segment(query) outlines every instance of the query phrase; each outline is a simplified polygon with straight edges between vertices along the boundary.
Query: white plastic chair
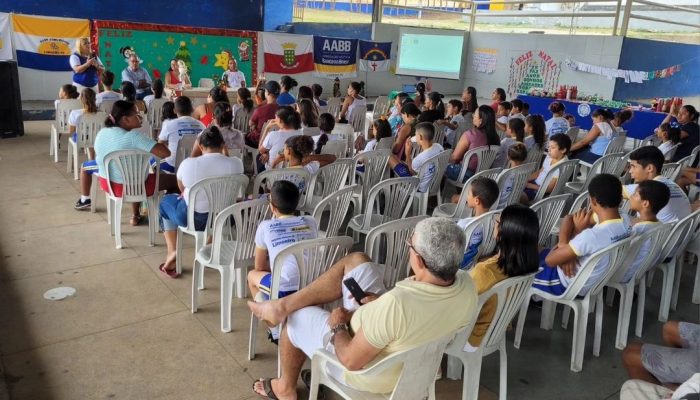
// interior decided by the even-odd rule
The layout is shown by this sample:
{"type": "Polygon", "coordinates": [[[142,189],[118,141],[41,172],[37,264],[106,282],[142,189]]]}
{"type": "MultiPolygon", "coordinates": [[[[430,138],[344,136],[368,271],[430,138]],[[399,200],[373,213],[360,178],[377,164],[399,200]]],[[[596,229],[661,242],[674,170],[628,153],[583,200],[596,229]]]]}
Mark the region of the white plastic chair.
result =
{"type": "Polygon", "coordinates": [[[353,202],[354,208],[353,213],[358,215],[364,208],[364,204],[371,188],[382,180],[387,169],[388,161],[391,153],[387,150],[375,150],[358,154],[353,157],[353,169],[350,175],[350,184],[360,183],[362,186],[362,193],[354,197],[353,202]],[[357,165],[363,165],[365,170],[361,173],[357,172],[357,165]]]}
{"type": "Polygon", "coordinates": [[[105,171],[99,171],[108,182],[112,182],[110,175],[110,166],[112,162],[121,175],[123,183],[123,189],[121,198],[115,195],[110,184],[109,191],[105,193],[108,212],[108,220],[110,224],[110,233],[115,236],[116,248],[122,249],[121,230],[121,212],[123,203],[139,203],[148,202],[149,238],[150,246],[154,246],[156,233],[158,226],[158,207],[159,199],[158,190],[159,163],[156,161],[155,172],[155,190],[149,197],[147,193],[145,184],[151,167],[151,153],[137,150],[114,151],[104,157],[105,171]]]}
{"type": "Polygon", "coordinates": [[[405,218],[388,222],[377,226],[370,230],[366,238],[364,252],[371,258],[373,262],[384,266],[384,275],[383,282],[388,291],[394,287],[397,282],[403,280],[408,276],[410,271],[409,260],[409,249],[405,242],[411,239],[416,225],[428,216],[423,215],[413,217],[405,218]]]}
{"type": "Polygon", "coordinates": [[[368,199],[364,209],[364,213],[352,217],[348,224],[347,230],[353,230],[353,238],[358,242],[360,233],[366,234],[373,228],[383,223],[400,218],[405,218],[411,208],[411,204],[419,182],[418,177],[403,177],[388,179],[380,182],[371,188],[368,194],[368,199]]]}
{"type": "Polygon", "coordinates": [[[104,112],[108,114],[112,112],[111,111],[116,100],[103,100],[98,107],[99,110],[104,112]]]}
{"type": "Polygon", "coordinates": [[[658,147],[661,143],[661,139],[655,134],[653,134],[648,136],[643,139],[642,140],[639,147],[649,146],[653,146],[658,147]]]}
{"type": "Polygon", "coordinates": [[[536,212],[539,222],[539,236],[538,243],[540,247],[547,247],[552,230],[562,216],[563,211],[571,196],[570,194],[560,194],[562,195],[552,196],[541,200],[532,205],[531,204],[531,209],[536,212]]]}
{"type": "Polygon", "coordinates": [[[349,124],[336,123],[334,128],[331,133],[339,136],[343,138],[347,144],[346,148],[347,148],[351,155],[354,148],[354,141],[355,139],[353,126],[349,124]]]}
{"type": "Polygon", "coordinates": [[[245,108],[241,107],[234,113],[234,117],[232,125],[233,128],[239,130],[245,134],[249,133],[250,129],[249,120],[252,114],[252,111],[248,112],[245,108]]]}
{"type": "Polygon", "coordinates": [[[537,167],[536,163],[530,163],[503,170],[496,179],[499,189],[499,198],[495,201],[498,203],[497,208],[501,209],[509,205],[519,203],[525,187],[529,180],[530,175],[534,172],[537,167]],[[505,193],[508,186],[509,186],[510,190],[504,198],[503,195],[505,193]]]}
{"type": "Polygon", "coordinates": [[[527,151],[527,155],[525,160],[523,164],[527,164],[532,163],[536,164],[538,170],[542,163],[543,159],[545,155],[538,147],[535,143],[532,148],[527,151]]]}
{"type": "Polygon", "coordinates": [[[378,119],[382,116],[385,115],[390,107],[390,103],[387,96],[378,96],[374,103],[372,114],[372,120],[378,119]]]}
{"type": "Polygon", "coordinates": [[[76,129],[76,141],[70,136],[68,142],[67,169],[67,173],[74,172],[74,180],[78,180],[80,176],[79,151],[84,149],[87,154],[89,148],[94,146],[94,142],[98,132],[104,125],[104,121],[107,116],[104,112],[99,111],[91,115],[86,113],[82,115],[76,129]]]}
{"type": "Polygon", "coordinates": [[[683,165],[680,163],[664,163],[660,172],[660,176],[661,175],[668,178],[674,182],[678,177],[682,171],[683,165]]]}
{"type": "Polygon", "coordinates": [[[214,87],[214,83],[213,79],[209,78],[200,78],[198,82],[198,86],[202,88],[212,88],[214,87]]]}
{"type": "Polygon", "coordinates": [[[644,300],[646,287],[645,278],[647,272],[654,267],[664,242],[662,238],[667,237],[673,227],[673,224],[658,224],[660,225],[640,235],[633,236],[628,252],[625,256],[624,262],[608,282],[607,303],[612,306],[615,290],[620,292],[620,302],[618,316],[616,342],[615,347],[620,350],[624,349],[627,344],[628,334],[631,316],[634,290],[639,283],[637,310],[637,322],[641,334],[641,327],[644,309],[644,300]],[[640,251],[645,244],[649,245],[634,274],[628,282],[622,282],[623,278],[636,259],[640,251]]]}
{"type": "Polygon", "coordinates": [[[438,124],[439,123],[433,123],[435,134],[433,139],[433,143],[437,143],[441,145],[444,145],[445,140],[446,126],[438,124]]]}
{"type": "Polygon", "coordinates": [[[311,136],[311,137],[320,135],[321,134],[320,129],[319,127],[305,127],[301,129],[301,132],[303,136],[311,136]]]}
{"type": "Polygon", "coordinates": [[[535,273],[509,278],[498,283],[488,290],[480,295],[477,308],[480,312],[485,303],[494,297],[497,304],[492,320],[482,339],[480,346],[473,352],[468,352],[463,350],[467,343],[473,327],[465,328],[459,332],[454,340],[446,347],[445,352],[448,356],[447,365],[447,378],[452,379],[458,379],[462,377],[462,365],[464,366],[462,400],[477,400],[478,396],[481,367],[483,357],[498,351],[500,363],[499,386],[499,400],[507,399],[507,371],[506,334],[511,322],[519,310],[533,282],[535,273]]]}
{"type": "Polygon", "coordinates": [[[578,141],[578,137],[580,130],[581,129],[577,126],[573,126],[575,127],[571,127],[566,131],[566,135],[569,136],[572,145],[578,141]]]}
{"type": "Polygon", "coordinates": [[[318,391],[319,385],[323,385],[348,400],[361,399],[381,399],[402,400],[435,399],[434,387],[435,381],[435,374],[440,364],[445,347],[454,338],[454,334],[449,334],[443,337],[414,348],[395,353],[387,357],[368,368],[355,371],[349,371],[339,362],[334,354],[322,349],[315,352],[312,358],[312,369],[309,399],[314,400],[318,399],[318,391]],[[338,369],[344,373],[361,376],[374,376],[390,368],[394,368],[398,365],[402,365],[401,373],[394,389],[391,394],[373,394],[356,390],[339,382],[327,374],[327,368],[332,367],[338,369]]]}
{"type": "MultiPolygon", "coordinates": [[[[474,180],[481,177],[495,180],[498,175],[502,170],[500,167],[479,172],[467,180],[461,193],[457,204],[449,202],[438,205],[433,211],[432,217],[443,217],[457,221],[462,218],[470,217],[472,214],[472,209],[468,208],[467,205],[468,187],[474,180]]],[[[447,197],[445,200],[450,201],[447,197]]]]}
{"type": "Polygon", "coordinates": [[[175,165],[174,165],[176,172],[183,160],[189,158],[198,135],[192,134],[186,134],[181,136],[178,142],[175,158],[175,165]]]}
{"type": "Polygon", "coordinates": [[[209,178],[203,179],[193,184],[189,191],[189,202],[187,210],[187,226],[177,229],[176,261],[176,270],[179,275],[182,271],[182,258],[184,257],[182,253],[183,239],[183,234],[192,235],[195,239],[195,253],[201,249],[210,233],[213,227],[213,222],[216,215],[224,209],[234,204],[238,198],[244,196],[248,183],[248,177],[244,175],[235,175],[209,178]],[[201,196],[205,196],[208,202],[209,211],[207,221],[204,232],[195,230],[195,222],[194,218],[196,199],[201,196]]]}
{"type": "Polygon", "coordinates": [[[569,160],[565,161],[561,161],[551,168],[549,172],[545,175],[544,179],[533,200],[535,202],[541,200],[546,196],[555,196],[560,194],[564,191],[567,182],[569,182],[576,172],[578,167],[578,160],[569,160]],[[553,179],[557,179],[555,185],[551,192],[547,193],[547,189],[553,179]]]}
{"type": "Polygon", "coordinates": [[[266,188],[266,192],[270,190],[274,182],[282,180],[288,181],[296,185],[300,193],[300,197],[297,209],[299,210],[303,210],[306,203],[306,195],[311,179],[310,173],[304,168],[281,168],[275,169],[267,170],[257,175],[254,180],[252,196],[257,197],[260,193],[261,189],[266,188]]]}
{"type": "Polygon", "coordinates": [[[429,180],[428,189],[424,192],[416,192],[413,204],[414,214],[419,215],[427,215],[428,208],[428,204],[430,197],[437,196],[437,204],[442,204],[442,196],[440,186],[448,164],[450,159],[451,150],[445,150],[427,160],[416,174],[420,181],[429,180]]]}
{"type": "Polygon", "coordinates": [[[338,159],[345,157],[347,153],[347,142],[342,140],[335,140],[333,141],[329,141],[324,145],[322,146],[321,150],[321,154],[329,154],[333,155],[338,159]]]}
{"type": "MultiPolygon", "coordinates": [[[[540,327],[546,330],[551,330],[557,303],[573,308],[574,312],[574,327],[570,369],[574,372],[580,372],[582,369],[589,313],[595,308],[595,328],[593,354],[599,357],[603,312],[603,301],[602,290],[624,259],[630,244],[631,238],[627,238],[611,245],[589,256],[585,264],[580,267],[576,276],[570,283],[563,294],[556,296],[544,291],[531,287],[522,304],[518,321],[514,343],[514,348],[520,348],[522,333],[531,295],[539,295],[543,300],[543,306],[540,327]],[[599,262],[604,259],[608,259],[608,267],[596,283],[581,297],[581,290],[599,262]]],[[[564,313],[562,327],[566,328],[568,324],[568,312],[564,313]]]]}
{"type": "MultiPolygon", "coordinates": [[[[303,289],[329,269],[332,265],[346,255],[352,249],[352,238],[345,236],[337,236],[335,237],[314,239],[301,241],[290,245],[279,252],[271,269],[272,271],[270,293],[270,299],[275,300],[279,298],[279,288],[281,276],[282,265],[290,256],[295,258],[299,271],[299,290],[303,289]]],[[[256,333],[259,319],[251,312],[249,339],[249,347],[248,360],[255,359],[256,333]]]]}
{"type": "Polygon", "coordinates": [[[68,121],[70,113],[73,110],[81,109],[82,105],[80,99],[62,99],[58,101],[55,114],[55,121],[51,126],[49,155],[54,157],[54,161],[58,163],[59,136],[63,134],[68,134],[69,130],[69,126],[68,121]]]}
{"type": "Polygon", "coordinates": [[[169,100],[166,98],[161,98],[159,99],[154,99],[151,103],[147,110],[146,119],[150,125],[153,131],[150,133],[149,137],[153,137],[155,132],[156,138],[162,127],[162,109],[164,104],[169,100]]]}
{"type": "Polygon", "coordinates": [[[617,153],[623,152],[627,137],[621,134],[611,140],[608,144],[605,150],[604,155],[612,154],[617,153]]]}
{"type": "Polygon", "coordinates": [[[477,163],[475,174],[484,170],[491,169],[493,163],[499,151],[500,146],[481,146],[467,151],[462,160],[461,165],[461,169],[458,177],[455,181],[447,177],[445,187],[449,186],[454,186],[459,188],[463,188],[464,184],[463,182],[466,174],[472,157],[476,157],[477,163]]]}
{"type": "Polygon", "coordinates": [[[351,115],[348,116],[348,121],[353,127],[354,132],[358,132],[364,135],[365,133],[366,116],[367,108],[366,104],[361,106],[357,106],[353,108],[351,115]]]}
{"type": "Polygon", "coordinates": [[[321,199],[328,197],[334,193],[346,184],[353,173],[354,164],[352,159],[339,159],[334,162],[320,168],[310,179],[310,183],[307,192],[307,198],[304,207],[301,209],[306,213],[312,213],[321,199]]]}
{"type": "Polygon", "coordinates": [[[387,137],[380,139],[377,143],[374,150],[391,150],[393,147],[394,141],[394,137],[387,137]]]}
{"type": "Polygon", "coordinates": [[[327,108],[326,112],[331,114],[336,120],[341,110],[342,105],[343,101],[343,98],[339,97],[332,97],[327,100],[327,108]]]}
{"type": "Polygon", "coordinates": [[[668,161],[673,159],[677,150],[680,145],[680,143],[677,144],[672,146],[665,155],[665,160],[668,161]]]}
{"type": "Polygon", "coordinates": [[[482,231],[482,240],[478,247],[477,253],[473,257],[468,265],[462,267],[462,269],[470,269],[481,258],[486,255],[490,254],[494,251],[496,244],[496,238],[493,233],[496,222],[500,215],[500,210],[495,211],[491,211],[474,218],[467,223],[463,230],[466,239],[465,248],[465,253],[469,250],[470,240],[475,231],[480,228],[482,231]]]}
{"type": "Polygon", "coordinates": [[[193,272],[191,308],[193,314],[197,312],[199,290],[203,289],[203,274],[204,268],[211,268],[217,270],[221,275],[221,332],[231,332],[231,301],[234,283],[237,297],[242,298],[246,297],[247,281],[247,268],[254,264],[255,240],[256,229],[261,222],[271,217],[269,202],[265,199],[254,200],[239,202],[223,210],[215,217],[213,225],[213,240],[211,244],[205,245],[196,253],[193,272]],[[233,218],[235,230],[235,237],[227,239],[227,235],[231,228],[231,218],[233,218]]]}
{"type": "Polygon", "coordinates": [[[351,185],[336,190],[319,201],[311,204],[316,204],[312,212],[312,216],[316,221],[319,228],[319,237],[332,237],[340,235],[340,229],[348,213],[353,194],[361,189],[359,185],[351,185]],[[325,225],[322,226],[323,216],[326,211],[328,211],[328,217],[325,225]]]}
{"type": "MultiPolygon", "coordinates": [[[[602,156],[591,165],[586,177],[586,180],[582,182],[567,182],[565,186],[564,192],[568,193],[577,194],[587,190],[589,183],[596,175],[606,173],[611,174],[616,176],[620,176],[625,166],[621,161],[624,157],[625,153],[614,153],[602,156]]],[[[579,160],[579,165],[589,165],[579,160]]]]}

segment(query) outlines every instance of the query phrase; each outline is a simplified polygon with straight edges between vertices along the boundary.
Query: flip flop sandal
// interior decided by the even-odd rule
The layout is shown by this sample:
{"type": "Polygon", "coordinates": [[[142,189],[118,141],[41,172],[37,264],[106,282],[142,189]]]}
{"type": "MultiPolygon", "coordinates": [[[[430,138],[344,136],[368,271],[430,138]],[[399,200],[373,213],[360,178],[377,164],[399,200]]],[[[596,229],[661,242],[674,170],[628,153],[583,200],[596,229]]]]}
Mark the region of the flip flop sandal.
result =
{"type": "Polygon", "coordinates": [[[254,392],[255,393],[259,396],[262,397],[267,396],[267,399],[274,400],[278,400],[278,399],[273,390],[271,386],[271,378],[266,379],[260,378],[258,381],[254,382],[252,388],[254,392]],[[257,383],[258,382],[262,382],[263,388],[265,395],[262,395],[258,393],[255,389],[255,383],[257,383]]]}
{"type": "Polygon", "coordinates": [[[163,274],[173,279],[175,279],[179,276],[177,273],[176,269],[170,270],[164,269],[165,263],[161,263],[159,267],[159,271],[163,274]]]}
{"type": "Polygon", "coordinates": [[[138,226],[140,223],[142,218],[141,215],[133,215],[130,220],[130,224],[133,226],[138,226]]]}

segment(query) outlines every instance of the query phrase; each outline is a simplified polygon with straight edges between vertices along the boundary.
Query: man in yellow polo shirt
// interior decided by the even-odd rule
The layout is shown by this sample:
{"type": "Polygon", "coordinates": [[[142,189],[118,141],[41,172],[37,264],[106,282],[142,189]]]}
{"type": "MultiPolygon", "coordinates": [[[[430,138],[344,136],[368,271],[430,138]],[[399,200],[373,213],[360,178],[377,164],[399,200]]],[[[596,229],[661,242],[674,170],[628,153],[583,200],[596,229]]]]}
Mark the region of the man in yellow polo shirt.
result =
{"type": "MultiPolygon", "coordinates": [[[[247,302],[255,315],[273,325],[288,318],[280,339],[281,375],[280,379],[261,379],[255,383],[253,389],[259,395],[282,399],[296,399],[296,384],[303,364],[316,350],[325,349],[335,353],[341,363],[350,371],[358,370],[375,364],[391,354],[427,343],[466,326],[476,313],[477,296],[474,283],[467,273],[459,269],[465,246],[464,233],[454,222],[443,218],[428,218],[417,224],[412,239],[405,244],[410,248],[409,262],[414,275],[397,283],[395,287],[384,294],[383,267],[375,264],[363,253],[352,253],[337,262],[325,273],[305,288],[283,299],[261,303],[247,302]],[[341,281],[352,277],[368,296],[362,299],[362,305],[357,304],[341,281]],[[342,298],[344,306],[329,312],[315,305],[328,303],[342,298]]],[[[398,366],[371,377],[361,377],[332,370],[328,371],[334,378],[356,389],[376,393],[392,392],[402,369],[398,366]]]]}

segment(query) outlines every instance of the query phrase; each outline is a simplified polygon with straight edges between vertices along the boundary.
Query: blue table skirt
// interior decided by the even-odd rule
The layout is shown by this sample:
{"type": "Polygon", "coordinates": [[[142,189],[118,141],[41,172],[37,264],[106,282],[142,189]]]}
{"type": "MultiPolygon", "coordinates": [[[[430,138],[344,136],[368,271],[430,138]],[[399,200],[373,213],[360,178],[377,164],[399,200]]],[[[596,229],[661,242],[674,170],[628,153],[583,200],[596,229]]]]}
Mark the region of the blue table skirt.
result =
{"type": "MultiPolygon", "coordinates": [[[[622,127],[628,132],[627,136],[632,138],[641,139],[653,134],[653,130],[661,124],[667,114],[648,111],[642,111],[634,110],[634,116],[622,127]]],[[[561,100],[555,100],[560,102],[565,106],[566,112],[575,116],[577,125],[582,129],[589,130],[592,126],[592,119],[590,115],[594,110],[601,108],[600,106],[584,103],[561,100]]],[[[519,95],[518,98],[530,104],[530,114],[542,114],[547,121],[553,115],[549,112],[548,107],[555,99],[523,95],[519,95]]],[[[613,113],[620,109],[610,108],[613,113]]]]}

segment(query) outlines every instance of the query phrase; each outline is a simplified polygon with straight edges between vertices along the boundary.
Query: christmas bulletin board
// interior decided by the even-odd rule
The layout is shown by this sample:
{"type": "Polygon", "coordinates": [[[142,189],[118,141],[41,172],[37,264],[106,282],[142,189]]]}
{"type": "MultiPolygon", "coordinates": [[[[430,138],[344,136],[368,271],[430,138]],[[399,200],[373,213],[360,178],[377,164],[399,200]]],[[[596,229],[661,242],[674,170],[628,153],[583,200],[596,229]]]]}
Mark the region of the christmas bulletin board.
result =
{"type": "Polygon", "coordinates": [[[510,73],[508,84],[507,93],[511,96],[518,94],[529,94],[531,89],[537,89],[549,92],[555,91],[559,83],[559,78],[561,71],[561,62],[556,62],[549,54],[544,51],[528,51],[517,57],[511,58],[510,73]]]}
{"type": "Polygon", "coordinates": [[[115,88],[121,84],[121,71],[128,66],[129,54],[136,53],[141,62],[141,66],[147,69],[152,79],[163,79],[169,68],[171,59],[179,59],[184,61],[188,68],[191,82],[196,86],[200,78],[210,78],[217,82],[228,67],[228,61],[234,57],[238,64],[238,69],[244,73],[248,86],[255,85],[257,66],[257,33],[253,31],[242,31],[222,29],[201,28],[119,22],[113,21],[93,21],[92,38],[93,45],[106,68],[115,73],[115,88]]]}

